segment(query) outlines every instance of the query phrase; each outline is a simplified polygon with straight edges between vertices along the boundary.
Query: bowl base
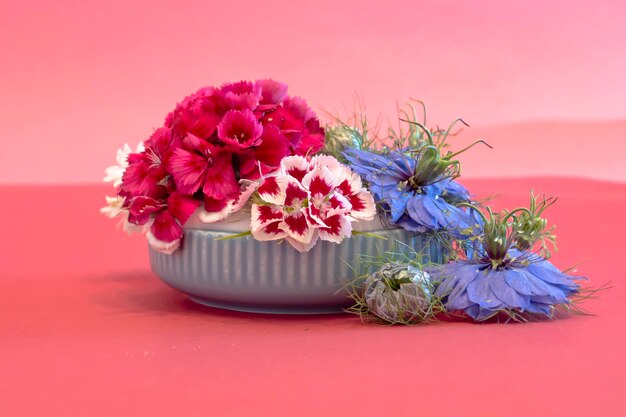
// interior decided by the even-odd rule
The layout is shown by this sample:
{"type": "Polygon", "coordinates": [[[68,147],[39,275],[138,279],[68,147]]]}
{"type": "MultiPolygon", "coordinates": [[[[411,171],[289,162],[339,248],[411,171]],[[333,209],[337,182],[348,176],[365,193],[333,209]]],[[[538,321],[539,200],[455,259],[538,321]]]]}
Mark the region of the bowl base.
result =
{"type": "Polygon", "coordinates": [[[243,305],[224,303],[195,296],[189,296],[190,299],[195,302],[204,306],[248,313],[274,314],[289,315],[306,315],[329,314],[336,314],[346,312],[343,308],[336,306],[272,306],[270,307],[243,305]]]}

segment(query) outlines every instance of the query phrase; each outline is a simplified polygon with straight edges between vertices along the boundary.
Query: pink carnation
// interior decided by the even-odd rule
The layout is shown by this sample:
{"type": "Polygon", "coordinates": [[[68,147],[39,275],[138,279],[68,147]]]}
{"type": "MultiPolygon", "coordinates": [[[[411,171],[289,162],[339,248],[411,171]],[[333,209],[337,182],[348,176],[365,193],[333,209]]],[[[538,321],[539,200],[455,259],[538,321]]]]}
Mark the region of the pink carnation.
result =
{"type": "Polygon", "coordinates": [[[170,179],[166,166],[172,151],[181,143],[177,136],[170,128],[163,127],[156,130],[152,135],[144,144],[144,150],[137,153],[130,153],[127,158],[127,165],[122,176],[122,181],[119,194],[123,196],[145,196],[156,198],[168,194],[169,179],[170,179]]]}
{"type": "Polygon", "coordinates": [[[245,81],[242,81],[234,83],[228,83],[223,85],[220,90],[223,95],[226,106],[232,109],[241,110],[247,109],[250,110],[254,110],[258,106],[262,96],[261,86],[259,84],[245,81]]]}
{"type": "Polygon", "coordinates": [[[230,110],[224,117],[218,126],[218,138],[231,149],[236,152],[256,146],[260,145],[262,141],[261,136],[263,132],[263,126],[257,120],[251,110],[246,109],[244,110],[230,110]]]}
{"type": "Polygon", "coordinates": [[[356,220],[372,220],[375,215],[375,204],[372,196],[362,185],[359,176],[330,156],[313,157],[310,161],[300,156],[291,156],[283,159],[278,175],[264,178],[257,191],[262,202],[252,206],[252,235],[259,241],[286,239],[293,247],[302,252],[308,251],[319,239],[337,243],[352,235],[352,222],[356,220]]]}
{"type": "Polygon", "coordinates": [[[183,236],[183,230],[182,225],[188,220],[199,205],[198,201],[189,198],[174,191],[167,199],[155,199],[148,197],[135,197],[131,199],[128,210],[129,210],[128,222],[132,224],[149,226],[148,232],[148,237],[152,246],[166,253],[171,253],[179,247],[183,236]]]}

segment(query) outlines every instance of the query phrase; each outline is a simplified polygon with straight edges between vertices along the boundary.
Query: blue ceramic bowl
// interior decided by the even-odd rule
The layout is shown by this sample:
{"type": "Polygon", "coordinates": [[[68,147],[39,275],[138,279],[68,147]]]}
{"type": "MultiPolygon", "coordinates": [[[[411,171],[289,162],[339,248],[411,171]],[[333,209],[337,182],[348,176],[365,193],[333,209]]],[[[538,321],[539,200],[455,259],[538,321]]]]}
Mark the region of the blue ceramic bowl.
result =
{"type": "Polygon", "coordinates": [[[406,249],[406,244],[415,249],[432,262],[442,262],[444,251],[441,244],[433,237],[394,228],[385,230],[369,231],[387,238],[383,239],[362,235],[355,235],[339,244],[320,240],[309,252],[300,253],[287,243],[257,241],[250,236],[225,240],[215,240],[222,237],[232,236],[235,232],[193,229],[186,229],[182,248],[170,255],[159,253],[150,248],[150,261],[153,272],[170,286],[189,295],[194,301],[209,306],[249,312],[307,314],[338,312],[351,305],[347,287],[356,277],[351,265],[356,265],[360,255],[375,256],[382,253],[406,249]]]}

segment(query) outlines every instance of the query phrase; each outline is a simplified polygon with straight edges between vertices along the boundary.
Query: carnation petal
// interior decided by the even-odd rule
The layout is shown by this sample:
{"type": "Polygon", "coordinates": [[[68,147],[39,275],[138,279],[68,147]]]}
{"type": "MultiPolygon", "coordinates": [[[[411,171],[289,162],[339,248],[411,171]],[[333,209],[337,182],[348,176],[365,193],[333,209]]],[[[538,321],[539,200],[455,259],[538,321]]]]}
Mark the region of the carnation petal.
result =
{"type": "Polygon", "coordinates": [[[348,214],[352,212],[352,206],[350,202],[346,197],[341,194],[337,193],[333,193],[332,195],[324,205],[326,210],[324,214],[326,217],[341,214],[341,215],[348,214]]]}
{"type": "Polygon", "coordinates": [[[277,240],[282,239],[288,237],[288,234],[280,227],[282,222],[280,221],[276,221],[274,222],[270,222],[263,226],[257,229],[253,228],[251,232],[253,237],[257,240],[262,241],[266,241],[277,240]]]}
{"type": "Polygon", "coordinates": [[[250,199],[252,195],[257,189],[259,185],[258,182],[241,180],[240,181],[241,188],[239,196],[235,200],[232,207],[232,213],[236,212],[243,208],[250,199]]]}
{"type": "Polygon", "coordinates": [[[326,227],[318,229],[319,236],[321,240],[339,243],[345,238],[351,237],[352,229],[351,222],[344,215],[338,214],[337,215],[331,216],[324,219],[326,227]]]}
{"type": "Polygon", "coordinates": [[[294,239],[288,236],[286,238],[287,242],[294,248],[300,252],[304,253],[309,251],[317,242],[318,236],[317,230],[314,230],[314,233],[310,241],[305,243],[294,239]]]}
{"type": "Polygon", "coordinates": [[[325,134],[323,128],[319,125],[319,121],[316,119],[312,119],[307,121],[305,130],[294,149],[294,154],[303,156],[315,154],[324,148],[325,140],[325,134]]]}
{"type": "Polygon", "coordinates": [[[284,217],[283,211],[274,206],[268,205],[259,205],[255,204],[252,206],[251,217],[251,227],[253,231],[256,231],[268,225],[266,224],[282,221],[284,217]]]}
{"type": "Polygon", "coordinates": [[[287,138],[279,132],[277,128],[273,126],[267,126],[264,131],[261,137],[261,141],[254,150],[255,159],[260,162],[261,166],[264,167],[262,174],[265,174],[273,171],[279,168],[282,159],[289,154],[289,142],[287,138]]]}
{"type": "Polygon", "coordinates": [[[234,199],[216,199],[211,197],[205,196],[203,209],[199,212],[198,216],[200,220],[205,223],[212,223],[220,221],[226,219],[231,212],[234,199]]]}
{"type": "Polygon", "coordinates": [[[125,167],[119,166],[110,166],[105,169],[105,177],[103,178],[103,182],[112,182],[114,187],[118,187],[122,183],[122,179],[125,167]]]}
{"type": "Polygon", "coordinates": [[[203,184],[208,164],[207,158],[182,148],[178,148],[174,150],[168,162],[168,168],[172,175],[178,191],[184,194],[191,195],[198,191],[203,184]]]}
{"type": "Polygon", "coordinates": [[[307,121],[315,117],[315,114],[308,105],[305,100],[300,97],[294,96],[285,100],[283,107],[295,115],[300,119],[307,121]]]}
{"type": "Polygon", "coordinates": [[[261,96],[260,105],[274,105],[281,104],[287,96],[288,85],[286,84],[269,79],[256,80],[256,85],[260,88],[261,92],[261,96]]]}
{"type": "Polygon", "coordinates": [[[317,167],[305,175],[302,181],[303,186],[308,189],[312,196],[327,196],[336,186],[336,179],[327,167],[317,167]]]}
{"type": "Polygon", "coordinates": [[[301,187],[300,184],[295,181],[291,181],[287,180],[285,188],[285,196],[284,205],[288,207],[293,207],[301,205],[303,201],[309,197],[309,193],[301,187]]]}
{"type": "Polygon", "coordinates": [[[347,198],[350,203],[352,207],[350,214],[353,217],[360,220],[372,220],[376,215],[376,207],[374,199],[371,193],[365,190],[363,190],[358,193],[347,196],[347,198]]]}
{"type": "Polygon", "coordinates": [[[287,179],[283,176],[271,176],[265,178],[257,190],[260,197],[265,201],[272,204],[279,205],[283,205],[285,202],[286,191],[285,191],[287,179]]]}
{"type": "Polygon", "coordinates": [[[245,81],[238,82],[225,84],[220,87],[220,90],[224,97],[227,106],[233,109],[239,109],[254,110],[259,104],[261,97],[261,86],[256,83],[245,81]]]}
{"type": "Polygon", "coordinates": [[[178,192],[174,192],[168,197],[167,202],[169,211],[180,224],[184,225],[191,216],[196,210],[200,206],[201,202],[197,200],[188,197],[178,192]]]}
{"type": "Polygon", "coordinates": [[[347,196],[355,194],[362,190],[363,187],[360,175],[354,172],[350,172],[340,176],[344,178],[337,186],[338,190],[344,195],[347,196]]]}
{"type": "MultiPolygon", "coordinates": [[[[116,161],[119,166],[123,168],[127,167],[128,161],[127,162],[128,155],[133,152],[132,151],[131,147],[126,143],[117,151],[116,156],[116,161]]],[[[140,150],[139,146],[137,152],[141,152],[141,148],[140,150]]]]}
{"type": "Polygon", "coordinates": [[[156,238],[152,232],[148,231],[146,235],[149,244],[152,248],[158,252],[170,255],[176,251],[180,247],[182,239],[176,239],[170,242],[163,241],[156,238]]]}
{"type": "Polygon", "coordinates": [[[213,88],[202,88],[193,94],[185,98],[167,118],[165,124],[183,138],[190,133],[202,139],[207,139],[213,135],[220,120],[225,111],[222,107],[223,96],[221,92],[213,88]]]}
{"type": "Polygon", "coordinates": [[[232,198],[240,192],[240,188],[231,161],[231,155],[227,153],[223,153],[213,159],[213,163],[207,168],[205,182],[203,187],[203,191],[206,196],[211,197],[217,200],[222,200],[232,198]]]}
{"type": "MultiPolygon", "coordinates": [[[[346,167],[339,162],[335,157],[329,155],[319,154],[321,155],[316,155],[311,158],[310,165],[312,167],[327,167],[338,180],[351,180],[351,176],[352,172],[346,167]]],[[[356,178],[360,185],[360,176],[355,173],[356,178]]]]}
{"type": "Polygon", "coordinates": [[[153,151],[149,149],[144,153],[134,153],[129,155],[129,165],[124,171],[122,179],[121,189],[132,196],[156,196],[159,192],[159,183],[167,173],[159,160],[151,160],[157,156],[149,156],[148,153],[153,151]]]}
{"type": "Polygon", "coordinates": [[[259,145],[261,142],[261,136],[263,132],[263,128],[262,124],[258,122],[253,112],[247,109],[242,110],[231,110],[227,112],[217,128],[219,139],[235,152],[250,148],[250,147],[259,145]]]}
{"type": "Polygon", "coordinates": [[[110,218],[115,218],[120,214],[127,211],[123,209],[125,198],[121,196],[117,195],[112,197],[105,196],[105,198],[107,205],[100,209],[100,213],[105,215],[110,218]]]}
{"type": "Polygon", "coordinates": [[[281,169],[284,174],[291,176],[297,180],[297,181],[301,182],[309,170],[309,163],[307,159],[301,156],[289,156],[281,159],[281,169]]]}
{"type": "Polygon", "coordinates": [[[150,230],[156,239],[166,242],[172,242],[178,239],[181,239],[183,235],[183,231],[182,227],[175,218],[169,211],[163,211],[156,215],[156,216],[150,230]]]}
{"type": "Polygon", "coordinates": [[[146,224],[153,215],[163,210],[165,206],[162,202],[147,196],[138,196],[131,199],[128,209],[129,211],[129,220],[132,224],[141,225],[146,224]]]}
{"type": "Polygon", "coordinates": [[[309,224],[305,212],[302,210],[284,216],[284,220],[281,226],[285,232],[287,232],[290,237],[297,241],[304,243],[310,242],[314,233],[314,229],[309,224]]]}

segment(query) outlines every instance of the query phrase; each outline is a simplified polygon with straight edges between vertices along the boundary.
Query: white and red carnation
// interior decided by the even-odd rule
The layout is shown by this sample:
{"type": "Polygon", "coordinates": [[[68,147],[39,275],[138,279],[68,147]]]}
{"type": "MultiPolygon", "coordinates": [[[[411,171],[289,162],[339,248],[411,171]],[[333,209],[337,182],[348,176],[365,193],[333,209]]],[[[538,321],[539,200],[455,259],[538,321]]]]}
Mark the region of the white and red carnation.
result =
{"type": "Polygon", "coordinates": [[[315,157],[310,160],[301,156],[290,156],[282,159],[280,172],[263,180],[256,191],[260,201],[252,205],[251,231],[254,238],[258,240],[272,240],[285,239],[298,250],[303,252],[307,251],[319,240],[338,243],[352,235],[352,221],[373,219],[376,213],[374,200],[371,194],[362,186],[359,176],[330,156],[315,157]]]}

